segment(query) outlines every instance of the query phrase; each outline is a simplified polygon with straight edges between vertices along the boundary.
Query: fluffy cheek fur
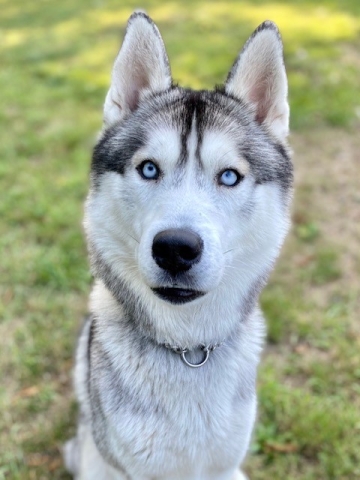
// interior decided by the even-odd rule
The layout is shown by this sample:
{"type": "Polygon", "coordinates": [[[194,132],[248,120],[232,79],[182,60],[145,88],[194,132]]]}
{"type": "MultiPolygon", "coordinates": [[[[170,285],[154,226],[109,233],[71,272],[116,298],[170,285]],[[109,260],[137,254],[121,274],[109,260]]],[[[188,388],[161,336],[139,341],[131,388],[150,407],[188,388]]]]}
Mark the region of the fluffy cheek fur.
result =
{"type": "Polygon", "coordinates": [[[145,292],[150,293],[149,287],[174,285],[156,264],[152,256],[152,244],[154,236],[160,231],[170,228],[188,228],[199,234],[204,240],[204,250],[201,260],[176,286],[194,288],[207,292],[213,291],[220,285],[245,292],[251,282],[259,275],[264,276],[271,267],[288,229],[288,219],[284,214],[284,208],[278,188],[270,183],[255,186],[250,176],[235,189],[218,193],[216,199],[211,198],[211,192],[201,191],[195,186],[190,192],[188,184],[186,192],[180,187],[169,195],[166,189],[162,189],[153,184],[142,184],[136,179],[125,187],[124,177],[112,172],[104,174],[99,191],[90,194],[87,204],[85,225],[89,238],[105,261],[116,275],[145,292]],[[239,273],[244,272],[244,278],[239,282],[239,273]]]}

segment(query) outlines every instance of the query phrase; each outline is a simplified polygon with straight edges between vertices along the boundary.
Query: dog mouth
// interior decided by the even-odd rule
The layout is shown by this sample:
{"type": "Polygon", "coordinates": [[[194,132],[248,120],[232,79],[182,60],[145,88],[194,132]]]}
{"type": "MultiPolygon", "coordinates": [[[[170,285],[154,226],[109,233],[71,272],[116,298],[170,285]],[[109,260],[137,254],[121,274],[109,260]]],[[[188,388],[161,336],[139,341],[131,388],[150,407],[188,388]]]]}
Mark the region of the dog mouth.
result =
{"type": "Polygon", "coordinates": [[[182,304],[187,303],[196,299],[206,294],[205,292],[189,289],[176,288],[164,287],[159,288],[153,288],[152,290],[156,295],[162,299],[174,304],[182,304]]]}

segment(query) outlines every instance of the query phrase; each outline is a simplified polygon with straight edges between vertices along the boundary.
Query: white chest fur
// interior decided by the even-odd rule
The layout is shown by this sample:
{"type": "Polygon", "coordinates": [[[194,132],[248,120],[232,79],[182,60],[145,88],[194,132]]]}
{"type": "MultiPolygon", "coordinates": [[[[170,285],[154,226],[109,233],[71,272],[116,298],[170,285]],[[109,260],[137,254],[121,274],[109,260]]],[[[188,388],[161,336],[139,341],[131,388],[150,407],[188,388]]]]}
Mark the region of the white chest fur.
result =
{"type": "MultiPolygon", "coordinates": [[[[99,449],[110,463],[119,468],[123,468],[135,478],[171,479],[175,480],[230,479],[246,453],[255,416],[256,403],[255,390],[255,375],[259,352],[259,338],[262,332],[262,320],[260,314],[254,314],[247,324],[239,327],[237,339],[231,339],[212,353],[207,364],[198,369],[191,369],[182,362],[179,356],[161,346],[143,340],[139,343],[135,333],[122,321],[123,315],[121,307],[102,284],[98,284],[92,297],[91,309],[96,320],[91,347],[92,370],[90,383],[93,429],[94,437],[99,449]]],[[[82,399],[86,394],[85,375],[78,370],[78,376],[83,377],[82,399]]]]}

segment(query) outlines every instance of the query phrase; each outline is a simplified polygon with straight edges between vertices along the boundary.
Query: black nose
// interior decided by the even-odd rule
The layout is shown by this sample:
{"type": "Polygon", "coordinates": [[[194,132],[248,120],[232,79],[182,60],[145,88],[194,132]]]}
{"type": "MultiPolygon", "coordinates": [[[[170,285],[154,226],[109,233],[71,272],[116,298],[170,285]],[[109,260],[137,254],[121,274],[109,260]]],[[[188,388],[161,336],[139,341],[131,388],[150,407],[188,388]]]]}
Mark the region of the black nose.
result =
{"type": "Polygon", "coordinates": [[[152,256],[159,267],[173,274],[183,272],[188,270],[195,264],[199,262],[203,249],[203,242],[200,236],[190,230],[182,229],[169,229],[159,232],[154,238],[152,248],[152,256]]]}

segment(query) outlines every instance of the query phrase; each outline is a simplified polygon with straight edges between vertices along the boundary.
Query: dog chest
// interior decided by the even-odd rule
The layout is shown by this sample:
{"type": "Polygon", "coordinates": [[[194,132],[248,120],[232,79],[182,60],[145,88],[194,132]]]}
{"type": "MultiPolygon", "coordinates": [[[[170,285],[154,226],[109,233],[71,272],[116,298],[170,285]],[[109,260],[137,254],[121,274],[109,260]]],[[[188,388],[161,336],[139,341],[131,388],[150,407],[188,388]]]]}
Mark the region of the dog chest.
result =
{"type": "Polygon", "coordinates": [[[215,352],[207,364],[199,369],[192,369],[183,364],[179,356],[165,350],[153,351],[153,346],[144,349],[141,355],[135,355],[136,348],[130,346],[128,341],[106,352],[100,341],[94,339],[92,349],[92,371],[90,381],[90,388],[95,441],[109,462],[116,466],[126,463],[138,477],[151,471],[155,478],[164,473],[164,464],[169,471],[167,478],[171,478],[170,472],[183,472],[179,478],[201,478],[201,472],[226,470],[229,466],[239,464],[245,453],[255,413],[255,398],[253,388],[252,372],[238,371],[239,363],[226,357],[223,352],[215,352]]]}

